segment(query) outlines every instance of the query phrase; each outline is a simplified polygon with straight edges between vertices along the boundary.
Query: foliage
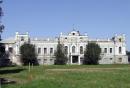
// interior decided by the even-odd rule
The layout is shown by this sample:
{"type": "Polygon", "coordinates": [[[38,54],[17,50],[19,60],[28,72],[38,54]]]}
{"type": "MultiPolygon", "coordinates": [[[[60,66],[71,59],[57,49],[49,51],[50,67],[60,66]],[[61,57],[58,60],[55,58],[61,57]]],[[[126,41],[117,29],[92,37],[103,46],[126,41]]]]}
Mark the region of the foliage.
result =
{"type": "Polygon", "coordinates": [[[98,61],[100,58],[101,49],[99,45],[95,43],[88,43],[88,46],[87,44],[86,49],[84,55],[84,59],[83,64],[98,64],[98,61]]]}
{"type": "Polygon", "coordinates": [[[64,48],[62,44],[59,43],[61,42],[58,42],[57,49],[55,53],[55,59],[56,57],[55,64],[58,65],[63,65],[67,63],[67,59],[68,60],[66,55],[65,54],[64,49],[63,51],[64,48]]]}
{"type": "Polygon", "coordinates": [[[0,43],[0,57],[2,57],[5,53],[5,48],[4,44],[0,43]]]}
{"type": "Polygon", "coordinates": [[[35,50],[35,46],[31,44],[25,44],[27,43],[23,44],[20,48],[20,52],[21,56],[20,57],[23,64],[24,65],[29,65],[29,63],[32,64],[37,65],[38,63],[35,50]]]}
{"type": "Polygon", "coordinates": [[[130,62],[130,51],[126,51],[126,53],[128,57],[128,61],[130,62]]]}

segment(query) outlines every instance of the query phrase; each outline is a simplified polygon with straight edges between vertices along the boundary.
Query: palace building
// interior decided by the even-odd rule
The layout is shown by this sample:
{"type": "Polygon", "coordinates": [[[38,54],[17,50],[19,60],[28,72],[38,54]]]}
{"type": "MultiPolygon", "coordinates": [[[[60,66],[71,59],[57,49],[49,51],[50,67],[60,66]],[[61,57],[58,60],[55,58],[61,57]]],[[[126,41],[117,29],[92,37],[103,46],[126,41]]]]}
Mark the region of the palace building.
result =
{"type": "Polygon", "coordinates": [[[55,58],[54,53],[56,50],[58,42],[59,39],[60,43],[64,45],[64,49],[67,56],[68,56],[68,60],[67,64],[77,64],[79,65],[83,63],[84,53],[86,47],[89,41],[90,42],[94,42],[98,44],[100,46],[101,50],[101,59],[99,60],[99,64],[128,64],[128,57],[126,54],[126,41],[125,34],[120,35],[116,35],[113,37],[109,39],[93,39],[89,38],[87,34],[80,34],[80,32],[74,30],[72,31],[66,35],[65,35],[61,33],[59,36],[59,37],[51,39],[52,38],[31,38],[28,33],[22,34],[16,32],[15,37],[3,40],[2,41],[5,45],[5,49],[9,54],[9,58],[12,63],[19,65],[21,65],[20,58],[20,54],[19,49],[22,44],[27,43],[34,44],[37,52],[37,57],[39,64],[44,65],[50,65],[54,64],[54,62],[55,58]]]}

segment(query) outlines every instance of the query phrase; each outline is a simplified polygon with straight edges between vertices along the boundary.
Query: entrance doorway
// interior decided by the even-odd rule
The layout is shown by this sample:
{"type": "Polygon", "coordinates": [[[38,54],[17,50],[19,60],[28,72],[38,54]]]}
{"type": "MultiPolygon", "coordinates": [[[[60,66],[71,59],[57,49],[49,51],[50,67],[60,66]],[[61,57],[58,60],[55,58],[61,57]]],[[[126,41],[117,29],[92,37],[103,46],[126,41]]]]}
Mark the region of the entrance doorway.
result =
{"type": "Polygon", "coordinates": [[[72,56],[72,63],[78,63],[78,56],[72,56]]]}

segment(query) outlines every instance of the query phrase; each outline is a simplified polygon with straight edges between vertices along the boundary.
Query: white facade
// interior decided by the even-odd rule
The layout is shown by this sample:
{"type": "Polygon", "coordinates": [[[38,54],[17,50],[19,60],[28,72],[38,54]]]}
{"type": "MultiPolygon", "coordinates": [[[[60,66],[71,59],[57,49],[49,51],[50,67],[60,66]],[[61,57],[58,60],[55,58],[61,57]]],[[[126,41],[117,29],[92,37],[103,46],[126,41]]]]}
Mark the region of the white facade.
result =
{"type": "Polygon", "coordinates": [[[66,35],[63,35],[61,32],[60,36],[57,38],[51,39],[47,38],[45,39],[35,38],[31,38],[28,33],[22,34],[18,34],[20,33],[16,32],[15,38],[10,38],[2,41],[2,43],[4,43],[6,48],[6,52],[9,52],[10,57],[9,58],[12,62],[13,63],[20,65],[20,60],[19,55],[20,57],[19,48],[23,43],[28,42],[35,45],[36,46],[37,56],[39,64],[46,64],[51,65],[49,64],[54,64],[54,62],[55,58],[54,53],[57,47],[58,41],[58,39],[59,37],[60,43],[62,43],[64,46],[65,52],[67,55],[69,59],[68,60],[68,64],[82,64],[84,56],[84,51],[88,42],[93,42],[98,43],[102,51],[101,56],[101,60],[99,60],[99,63],[102,64],[127,64],[128,62],[128,57],[126,54],[126,42],[125,35],[115,35],[113,38],[109,39],[96,39],[94,40],[90,38],[85,34],[86,35],[82,35],[78,32],[80,31],[73,31],[66,35]]]}

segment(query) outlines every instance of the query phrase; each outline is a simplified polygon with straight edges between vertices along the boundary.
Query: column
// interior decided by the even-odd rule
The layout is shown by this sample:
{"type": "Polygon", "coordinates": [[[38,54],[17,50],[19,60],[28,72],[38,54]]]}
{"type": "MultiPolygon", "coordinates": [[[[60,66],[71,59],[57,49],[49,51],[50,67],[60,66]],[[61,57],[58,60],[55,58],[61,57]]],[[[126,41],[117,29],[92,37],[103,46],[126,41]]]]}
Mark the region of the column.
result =
{"type": "Polygon", "coordinates": [[[70,56],[70,64],[72,64],[72,56],[70,56]]]}
{"type": "Polygon", "coordinates": [[[78,56],[78,65],[80,65],[80,56],[78,56]]]}

